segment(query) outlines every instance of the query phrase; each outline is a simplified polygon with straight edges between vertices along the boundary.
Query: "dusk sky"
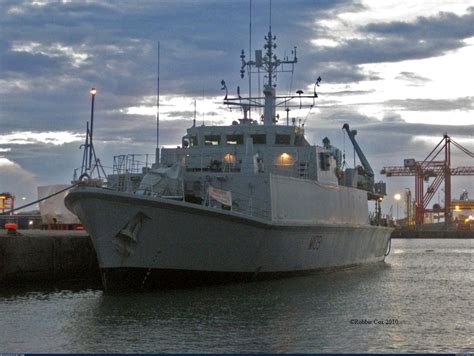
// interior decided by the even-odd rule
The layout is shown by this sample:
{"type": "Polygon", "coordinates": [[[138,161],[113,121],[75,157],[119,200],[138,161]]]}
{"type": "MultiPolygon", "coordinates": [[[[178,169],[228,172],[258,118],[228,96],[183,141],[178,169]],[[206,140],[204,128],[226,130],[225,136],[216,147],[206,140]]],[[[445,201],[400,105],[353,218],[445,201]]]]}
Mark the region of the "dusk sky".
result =
{"type": "MultiPolygon", "coordinates": [[[[18,206],[35,200],[37,186],[70,182],[75,168],[81,165],[86,122],[90,119],[90,87],[97,87],[94,127],[95,149],[104,166],[111,167],[113,155],[132,153],[154,153],[156,144],[157,45],[160,40],[161,145],[178,146],[186,129],[192,125],[194,105],[196,99],[198,122],[207,124],[229,124],[243,114],[237,110],[230,111],[222,102],[221,79],[225,80],[232,95],[240,85],[243,95],[247,93],[248,79],[240,80],[240,51],[249,49],[249,1],[212,0],[188,1],[0,1],[0,192],[9,191],[18,198],[18,206]]],[[[277,88],[285,93],[299,89],[311,93],[316,77],[322,77],[315,109],[294,109],[290,116],[305,120],[306,136],[311,143],[318,144],[328,135],[334,145],[346,150],[348,163],[352,164],[352,148],[341,128],[345,122],[358,131],[357,139],[377,173],[385,166],[402,165],[404,157],[422,160],[446,134],[474,152],[474,1],[416,1],[272,0],[272,33],[277,36],[277,54],[281,57],[291,54],[292,47],[297,46],[298,60],[293,77],[279,74],[277,88]]],[[[252,50],[262,49],[269,24],[269,0],[252,0],[252,50]]],[[[386,178],[377,174],[377,178],[387,180],[389,195],[384,203],[385,213],[393,202],[393,195],[409,187],[414,192],[414,177],[386,178]]],[[[452,195],[456,199],[465,188],[474,199],[474,177],[454,177],[452,195]]],[[[453,166],[474,166],[474,160],[452,148],[453,166]]]]}

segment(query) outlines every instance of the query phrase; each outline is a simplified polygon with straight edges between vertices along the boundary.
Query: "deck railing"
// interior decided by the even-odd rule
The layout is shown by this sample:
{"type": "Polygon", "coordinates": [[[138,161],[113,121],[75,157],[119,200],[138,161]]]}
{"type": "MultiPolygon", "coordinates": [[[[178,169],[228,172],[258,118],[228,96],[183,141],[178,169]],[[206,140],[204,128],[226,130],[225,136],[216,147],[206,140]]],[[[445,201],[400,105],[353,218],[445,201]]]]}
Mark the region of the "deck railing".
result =
{"type": "Polygon", "coordinates": [[[114,156],[113,161],[113,173],[118,175],[123,174],[135,174],[142,173],[143,168],[151,168],[151,166],[155,161],[155,154],[128,154],[124,155],[120,155],[114,156]]]}

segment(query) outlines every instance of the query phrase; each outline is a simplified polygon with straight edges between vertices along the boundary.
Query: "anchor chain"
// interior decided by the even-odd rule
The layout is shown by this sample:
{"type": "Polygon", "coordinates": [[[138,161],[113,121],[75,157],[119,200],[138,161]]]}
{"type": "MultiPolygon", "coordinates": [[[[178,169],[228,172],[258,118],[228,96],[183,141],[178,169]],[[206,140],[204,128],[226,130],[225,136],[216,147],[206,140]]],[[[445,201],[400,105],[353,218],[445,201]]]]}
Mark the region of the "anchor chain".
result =
{"type": "MultiPolygon", "coordinates": [[[[145,285],[145,284],[151,273],[152,267],[150,267],[145,274],[142,281],[141,285],[141,289],[144,289],[145,285]]],[[[158,256],[161,252],[162,251],[158,251],[153,258],[152,266],[155,263],[158,257],[158,256]]]]}

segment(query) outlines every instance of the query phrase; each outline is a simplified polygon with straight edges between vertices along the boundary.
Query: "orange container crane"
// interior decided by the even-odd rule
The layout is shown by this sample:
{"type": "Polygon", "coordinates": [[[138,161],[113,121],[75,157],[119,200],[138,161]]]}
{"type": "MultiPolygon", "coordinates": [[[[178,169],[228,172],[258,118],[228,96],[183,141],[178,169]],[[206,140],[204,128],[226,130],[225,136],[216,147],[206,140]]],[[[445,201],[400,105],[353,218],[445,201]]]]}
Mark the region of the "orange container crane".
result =
{"type": "Polygon", "coordinates": [[[451,176],[470,176],[474,175],[474,166],[451,168],[451,144],[469,156],[474,158],[474,153],[464,147],[445,134],[443,138],[423,161],[415,161],[415,159],[404,159],[404,166],[398,166],[384,167],[380,173],[388,177],[401,176],[415,176],[415,221],[417,226],[423,224],[425,212],[434,212],[434,209],[428,209],[428,205],[444,180],[444,191],[445,199],[444,214],[446,227],[451,221],[451,176]],[[424,186],[425,181],[428,185],[425,193],[424,186]],[[430,177],[434,179],[430,185],[430,177]]]}
{"type": "Polygon", "coordinates": [[[0,209],[1,213],[5,213],[5,211],[9,211],[13,209],[14,209],[14,205],[15,195],[14,197],[11,193],[5,192],[4,192],[0,194],[0,209]]]}

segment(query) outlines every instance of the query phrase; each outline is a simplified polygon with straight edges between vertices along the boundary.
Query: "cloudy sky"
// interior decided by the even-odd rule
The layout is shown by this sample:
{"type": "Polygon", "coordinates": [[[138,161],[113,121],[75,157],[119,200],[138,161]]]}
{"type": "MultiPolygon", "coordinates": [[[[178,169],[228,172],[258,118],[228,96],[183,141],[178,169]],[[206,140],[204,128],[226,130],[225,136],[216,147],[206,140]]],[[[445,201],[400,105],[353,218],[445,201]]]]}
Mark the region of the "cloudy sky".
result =
{"type": "MultiPolygon", "coordinates": [[[[95,149],[105,166],[111,166],[113,155],[129,153],[154,153],[156,143],[155,114],[157,70],[157,47],[160,40],[161,144],[169,146],[177,145],[185,131],[192,123],[195,99],[198,119],[206,124],[229,124],[242,113],[222,105],[221,79],[225,79],[231,93],[239,86],[248,88],[248,80],[239,78],[240,50],[249,48],[249,1],[214,0],[108,1],[36,1],[0,0],[0,191],[10,191],[26,203],[36,199],[36,186],[70,182],[74,169],[81,165],[82,156],[79,147],[84,139],[85,125],[90,116],[90,87],[97,87],[94,129],[95,149]]],[[[429,0],[425,1],[273,0],[272,29],[277,38],[279,56],[289,55],[295,45],[298,52],[298,63],[293,76],[278,76],[279,89],[285,92],[300,89],[311,92],[316,77],[322,77],[317,108],[294,110],[292,116],[304,120],[308,139],[319,144],[324,136],[329,136],[334,144],[347,151],[348,161],[352,163],[352,150],[341,129],[345,122],[358,131],[357,138],[376,172],[388,165],[402,165],[404,158],[423,159],[446,133],[474,152],[474,1],[429,0]]],[[[269,24],[269,0],[252,0],[252,49],[262,48],[269,24]]],[[[383,206],[387,211],[393,203],[393,195],[409,187],[414,191],[414,177],[388,179],[389,196],[383,206]]],[[[474,177],[454,177],[452,196],[456,197],[466,188],[474,198],[474,177]]],[[[453,166],[474,166],[473,159],[453,149],[453,166]]]]}

